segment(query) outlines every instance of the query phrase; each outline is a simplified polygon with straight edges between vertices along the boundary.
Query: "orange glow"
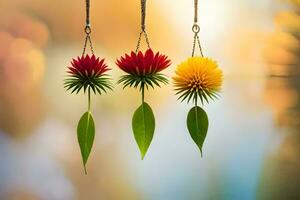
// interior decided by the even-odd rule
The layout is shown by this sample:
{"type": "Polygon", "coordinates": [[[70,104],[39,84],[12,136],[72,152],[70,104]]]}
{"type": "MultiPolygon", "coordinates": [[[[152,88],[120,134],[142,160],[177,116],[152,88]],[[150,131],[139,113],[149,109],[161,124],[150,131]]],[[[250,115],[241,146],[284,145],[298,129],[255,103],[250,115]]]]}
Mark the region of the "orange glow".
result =
{"type": "Polygon", "coordinates": [[[300,15],[294,12],[288,11],[283,11],[276,16],[275,21],[277,25],[285,29],[292,31],[299,31],[300,29],[300,15]]]}

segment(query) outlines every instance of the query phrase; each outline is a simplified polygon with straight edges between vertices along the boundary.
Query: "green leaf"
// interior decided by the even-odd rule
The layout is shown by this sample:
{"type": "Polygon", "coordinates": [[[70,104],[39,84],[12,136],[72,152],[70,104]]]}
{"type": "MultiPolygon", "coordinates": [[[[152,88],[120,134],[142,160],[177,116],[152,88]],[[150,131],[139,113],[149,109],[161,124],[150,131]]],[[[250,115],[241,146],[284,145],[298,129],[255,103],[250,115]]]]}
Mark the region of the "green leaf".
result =
{"type": "Polygon", "coordinates": [[[151,108],[148,104],[144,102],[135,112],[133,116],[132,122],[132,126],[134,134],[135,139],[137,143],[141,153],[141,158],[143,159],[149,147],[152,140],[155,128],[155,120],[154,115],[151,108]]]}
{"type": "Polygon", "coordinates": [[[95,134],[95,127],[93,118],[90,112],[85,112],[87,113],[84,113],[79,122],[77,128],[77,136],[80,148],[83,161],[84,168],[86,175],[87,173],[86,168],[86,164],[93,145],[94,138],[95,134]]]}
{"type": "Polygon", "coordinates": [[[206,137],[209,124],[208,118],[206,113],[201,107],[197,106],[194,106],[189,112],[187,118],[187,127],[190,134],[192,138],[199,148],[201,153],[201,158],[202,156],[202,147],[206,137]]]}

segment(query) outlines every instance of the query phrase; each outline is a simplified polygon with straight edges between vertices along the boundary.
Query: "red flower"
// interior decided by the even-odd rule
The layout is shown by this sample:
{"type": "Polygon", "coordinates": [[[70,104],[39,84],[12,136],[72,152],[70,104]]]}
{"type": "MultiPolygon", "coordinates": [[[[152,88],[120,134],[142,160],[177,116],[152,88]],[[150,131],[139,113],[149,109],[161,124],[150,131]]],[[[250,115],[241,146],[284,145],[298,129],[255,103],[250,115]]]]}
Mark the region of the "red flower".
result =
{"type": "Polygon", "coordinates": [[[69,71],[67,72],[72,75],[83,76],[89,77],[94,76],[100,76],[106,72],[106,71],[110,70],[106,64],[104,63],[104,59],[100,60],[99,56],[96,60],[95,54],[90,57],[89,55],[85,55],[87,56],[77,57],[77,60],[73,59],[71,63],[72,67],[68,67],[69,71]]]}
{"type": "Polygon", "coordinates": [[[102,91],[106,92],[106,89],[112,89],[112,86],[110,82],[110,78],[108,78],[106,72],[111,69],[104,63],[104,59],[100,60],[100,58],[96,58],[95,55],[90,56],[86,55],[87,56],[77,57],[77,59],[73,59],[71,63],[72,67],[68,67],[69,70],[67,72],[69,76],[65,81],[65,87],[68,90],[72,89],[72,93],[76,91],[78,93],[83,87],[84,91],[92,89],[94,93],[98,92],[101,95],[102,91]]]}
{"type": "Polygon", "coordinates": [[[124,88],[128,86],[137,88],[138,86],[142,91],[146,85],[147,90],[150,85],[153,89],[155,85],[160,86],[160,82],[167,84],[168,80],[164,74],[158,73],[171,65],[171,61],[169,60],[167,56],[163,55],[158,52],[154,55],[153,50],[149,49],[143,54],[140,50],[137,54],[131,51],[131,55],[125,54],[125,57],[121,57],[116,63],[120,69],[129,74],[123,76],[119,79],[118,83],[123,83],[124,88]]]}
{"type": "Polygon", "coordinates": [[[149,49],[143,54],[140,50],[137,54],[131,51],[131,55],[125,54],[125,57],[121,57],[116,63],[119,67],[121,69],[127,73],[132,75],[136,75],[141,76],[155,74],[170,66],[171,62],[168,58],[167,56],[163,55],[158,52],[154,55],[153,50],[149,49]]]}

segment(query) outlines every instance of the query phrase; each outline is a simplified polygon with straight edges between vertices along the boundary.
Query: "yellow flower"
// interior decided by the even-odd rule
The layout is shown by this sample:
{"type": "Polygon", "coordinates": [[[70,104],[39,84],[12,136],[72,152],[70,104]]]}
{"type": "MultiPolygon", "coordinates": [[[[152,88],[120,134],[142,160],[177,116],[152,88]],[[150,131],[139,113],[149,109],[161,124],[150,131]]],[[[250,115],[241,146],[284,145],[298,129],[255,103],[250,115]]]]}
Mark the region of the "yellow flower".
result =
{"type": "Polygon", "coordinates": [[[185,100],[188,102],[192,99],[196,104],[199,96],[202,104],[204,100],[208,103],[208,98],[213,99],[217,98],[221,89],[223,79],[223,75],[222,71],[218,67],[216,62],[209,58],[201,57],[192,57],[179,64],[175,72],[177,74],[173,78],[175,89],[177,91],[176,95],[180,95],[178,99],[185,100]]]}

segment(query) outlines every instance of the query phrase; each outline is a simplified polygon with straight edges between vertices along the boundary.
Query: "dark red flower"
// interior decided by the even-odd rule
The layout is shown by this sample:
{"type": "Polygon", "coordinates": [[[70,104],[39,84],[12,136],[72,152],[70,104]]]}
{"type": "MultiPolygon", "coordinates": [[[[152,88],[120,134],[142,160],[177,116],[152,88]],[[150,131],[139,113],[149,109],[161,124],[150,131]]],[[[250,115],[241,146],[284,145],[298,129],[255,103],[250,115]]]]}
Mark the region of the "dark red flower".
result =
{"type": "Polygon", "coordinates": [[[137,54],[131,51],[131,55],[125,54],[125,56],[120,58],[116,63],[119,67],[121,69],[127,73],[134,75],[142,76],[145,75],[155,74],[163,70],[169,66],[170,66],[171,62],[168,58],[167,56],[163,55],[158,52],[154,55],[153,50],[149,49],[143,54],[140,50],[137,54]]]}
{"type": "Polygon", "coordinates": [[[110,70],[106,64],[104,63],[104,59],[100,60],[100,57],[96,58],[94,54],[90,57],[89,55],[85,55],[87,56],[77,57],[77,59],[72,59],[72,61],[71,63],[72,67],[68,67],[69,70],[68,73],[74,75],[85,76],[89,77],[94,76],[100,76],[106,72],[106,71],[110,70]]]}
{"type": "Polygon", "coordinates": [[[111,70],[104,62],[104,59],[100,60],[100,58],[96,58],[95,55],[90,56],[86,55],[81,57],[77,57],[77,59],[73,59],[71,62],[72,67],[68,67],[69,70],[67,72],[70,78],[65,79],[65,86],[67,90],[72,89],[72,93],[76,91],[78,93],[83,87],[84,91],[87,89],[92,89],[94,93],[98,92],[100,95],[102,91],[106,92],[106,89],[112,89],[111,83],[109,82],[110,78],[106,77],[109,75],[104,72],[111,70]]]}
{"type": "Polygon", "coordinates": [[[170,66],[171,62],[167,56],[163,55],[158,52],[154,55],[153,50],[149,49],[143,54],[140,50],[137,54],[131,51],[131,55],[125,54],[125,56],[120,58],[116,63],[120,69],[129,74],[124,75],[119,79],[118,83],[123,83],[125,89],[126,86],[138,88],[137,87],[144,91],[144,87],[148,88],[148,86],[154,87],[155,85],[160,87],[160,82],[167,84],[168,80],[164,74],[158,73],[160,72],[169,66],[170,66]]]}

